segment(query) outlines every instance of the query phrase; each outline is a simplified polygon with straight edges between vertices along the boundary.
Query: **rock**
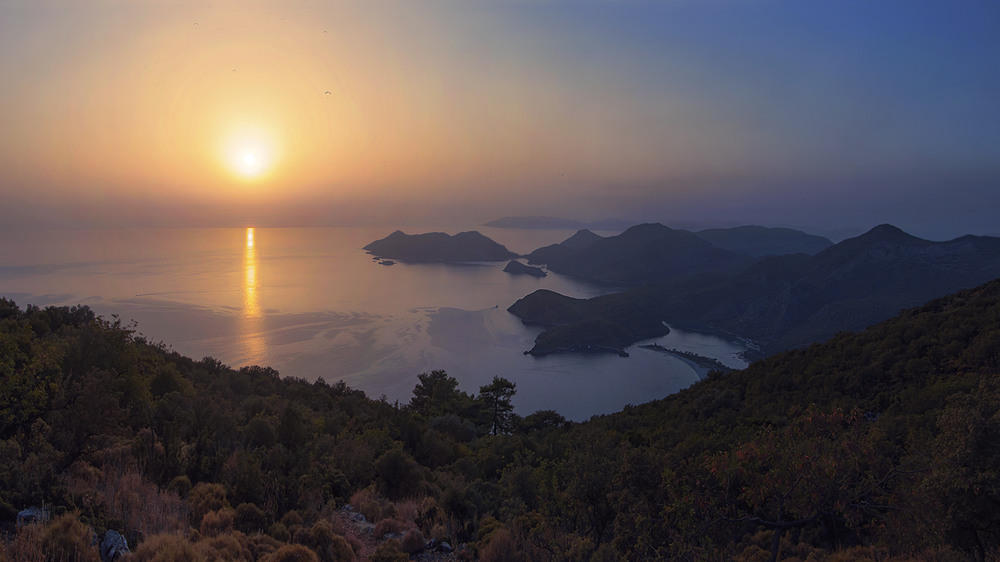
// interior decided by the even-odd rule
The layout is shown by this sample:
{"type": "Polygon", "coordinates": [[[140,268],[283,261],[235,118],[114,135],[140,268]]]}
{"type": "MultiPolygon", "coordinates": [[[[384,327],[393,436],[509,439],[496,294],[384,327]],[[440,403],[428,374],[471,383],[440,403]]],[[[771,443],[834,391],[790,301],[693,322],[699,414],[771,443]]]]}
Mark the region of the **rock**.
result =
{"type": "Polygon", "coordinates": [[[108,530],[100,546],[100,553],[102,562],[112,562],[130,553],[129,547],[125,537],[115,530],[108,530]]]}
{"type": "Polygon", "coordinates": [[[17,513],[16,524],[18,528],[28,524],[39,523],[47,521],[49,518],[49,513],[46,509],[33,506],[20,511],[17,513]]]}

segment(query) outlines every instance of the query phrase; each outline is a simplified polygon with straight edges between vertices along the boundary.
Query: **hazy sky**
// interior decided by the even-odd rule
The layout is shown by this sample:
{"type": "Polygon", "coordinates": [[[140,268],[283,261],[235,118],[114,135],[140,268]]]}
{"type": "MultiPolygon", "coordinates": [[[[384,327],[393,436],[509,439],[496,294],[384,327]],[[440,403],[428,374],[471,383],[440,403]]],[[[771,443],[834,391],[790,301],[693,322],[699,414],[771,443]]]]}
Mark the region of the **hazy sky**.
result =
{"type": "Polygon", "coordinates": [[[587,220],[614,217],[675,223],[794,225],[818,230],[863,229],[888,221],[916,234],[939,239],[970,233],[1000,235],[1000,2],[984,1],[862,0],[456,1],[0,0],[0,226],[179,224],[467,224],[508,215],[550,215],[587,220]]]}

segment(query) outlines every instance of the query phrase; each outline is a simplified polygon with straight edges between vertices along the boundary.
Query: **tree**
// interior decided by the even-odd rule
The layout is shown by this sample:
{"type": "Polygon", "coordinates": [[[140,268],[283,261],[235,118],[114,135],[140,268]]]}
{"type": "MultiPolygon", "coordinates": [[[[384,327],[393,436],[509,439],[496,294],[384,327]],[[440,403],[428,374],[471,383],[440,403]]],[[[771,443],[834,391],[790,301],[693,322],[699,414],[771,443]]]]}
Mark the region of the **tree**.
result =
{"type": "Polygon", "coordinates": [[[489,417],[490,434],[495,435],[503,433],[509,433],[513,427],[513,406],[511,400],[516,392],[516,384],[502,377],[494,376],[491,383],[480,387],[478,399],[489,417]]]}
{"type": "Polygon", "coordinates": [[[458,390],[458,381],[442,370],[435,370],[430,373],[423,373],[418,375],[419,382],[415,388],[409,406],[413,410],[429,418],[432,418],[452,413],[461,415],[471,401],[471,397],[466,393],[458,390]]]}
{"type": "Polygon", "coordinates": [[[416,496],[421,479],[421,473],[420,466],[406,453],[399,448],[394,447],[385,452],[374,461],[374,468],[377,475],[377,482],[381,491],[390,499],[397,500],[407,497],[416,496]]]}

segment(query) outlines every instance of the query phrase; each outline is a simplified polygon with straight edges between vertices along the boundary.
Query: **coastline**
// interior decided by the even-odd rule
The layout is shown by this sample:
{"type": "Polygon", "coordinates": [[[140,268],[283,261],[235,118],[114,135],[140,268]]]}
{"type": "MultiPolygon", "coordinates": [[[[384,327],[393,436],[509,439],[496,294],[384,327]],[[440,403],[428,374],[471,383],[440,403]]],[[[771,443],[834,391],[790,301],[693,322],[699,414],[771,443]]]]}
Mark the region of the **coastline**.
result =
{"type": "Polygon", "coordinates": [[[682,361],[694,370],[700,381],[704,380],[710,372],[715,371],[729,372],[734,370],[715,359],[688,352],[667,348],[657,344],[645,344],[637,347],[672,356],[682,361]]]}

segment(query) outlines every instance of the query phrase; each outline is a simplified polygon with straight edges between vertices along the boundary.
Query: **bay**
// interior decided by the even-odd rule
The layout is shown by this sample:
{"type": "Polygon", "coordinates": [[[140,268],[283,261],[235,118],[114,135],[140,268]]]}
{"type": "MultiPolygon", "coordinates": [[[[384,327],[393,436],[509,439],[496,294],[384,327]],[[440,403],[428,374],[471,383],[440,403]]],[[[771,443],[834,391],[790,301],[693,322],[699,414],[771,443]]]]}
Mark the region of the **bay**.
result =
{"type": "MultiPolygon", "coordinates": [[[[67,230],[3,232],[0,241],[0,294],[23,306],[86,304],[105,317],[115,314],[136,326],[140,334],[192,358],[211,356],[235,367],[255,364],[273,366],[284,376],[331,382],[341,380],[373,397],[407,403],[420,373],[442,368],[457,379],[462,390],[472,393],[498,375],[517,383],[515,409],[523,415],[550,408],[576,421],[666,396],[695,382],[699,375],[690,365],[675,357],[632,345],[627,358],[609,354],[564,354],[540,358],[524,355],[540,329],[524,326],[505,309],[519,298],[541,287],[582,299],[616,290],[551,273],[545,279],[503,273],[504,263],[380,265],[360,248],[391,233],[391,228],[223,228],[67,230]]],[[[712,357],[731,367],[743,367],[741,341],[675,329],[667,336],[646,342],[712,357]]],[[[566,239],[573,231],[424,227],[404,229],[409,232],[478,230],[518,254],[566,239]]]]}

